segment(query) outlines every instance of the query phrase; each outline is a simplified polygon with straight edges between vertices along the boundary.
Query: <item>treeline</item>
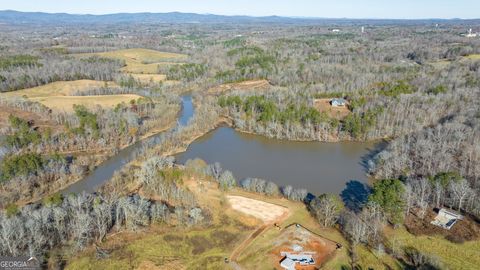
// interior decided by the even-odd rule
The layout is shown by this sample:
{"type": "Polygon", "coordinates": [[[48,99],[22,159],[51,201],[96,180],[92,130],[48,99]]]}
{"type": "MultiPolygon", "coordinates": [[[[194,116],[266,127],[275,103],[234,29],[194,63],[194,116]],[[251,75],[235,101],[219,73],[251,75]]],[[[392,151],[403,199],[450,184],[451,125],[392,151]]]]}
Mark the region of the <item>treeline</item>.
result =
{"type": "Polygon", "coordinates": [[[161,223],[173,225],[190,226],[204,221],[203,210],[197,207],[189,208],[171,206],[159,201],[151,201],[136,195],[116,197],[113,193],[112,196],[85,194],[69,195],[64,198],[57,196],[48,198],[41,204],[34,204],[26,206],[21,209],[12,208],[7,212],[0,213],[0,236],[2,240],[0,247],[0,254],[7,256],[20,256],[31,255],[43,260],[39,255],[45,255],[52,249],[63,247],[65,253],[67,248],[73,252],[80,250],[95,242],[102,242],[109,232],[124,230],[137,231],[154,223],[161,223]]]}
{"type": "Polygon", "coordinates": [[[191,81],[193,81],[203,76],[207,71],[207,66],[203,64],[189,63],[187,64],[182,64],[174,65],[168,70],[166,75],[168,80],[191,81]]]}
{"type": "Polygon", "coordinates": [[[308,198],[309,194],[307,190],[302,188],[294,188],[290,185],[282,186],[280,187],[276,184],[274,182],[259,178],[246,178],[239,181],[236,179],[232,172],[227,169],[222,168],[221,164],[217,162],[211,164],[207,164],[202,160],[197,158],[193,160],[187,160],[184,165],[185,167],[185,171],[193,172],[195,176],[205,176],[210,177],[213,181],[217,182],[221,190],[228,190],[234,187],[238,187],[250,192],[259,193],[268,196],[282,196],[290,200],[299,201],[304,201],[308,198]]]}
{"type": "Polygon", "coordinates": [[[0,70],[0,91],[4,92],[28,88],[46,84],[57,81],[66,81],[86,79],[105,81],[111,81],[115,79],[119,69],[123,64],[118,61],[96,57],[78,60],[78,59],[58,57],[53,56],[38,60],[42,65],[10,65],[8,68],[0,70]]]}
{"type": "Polygon", "coordinates": [[[0,57],[0,70],[4,70],[13,68],[18,67],[22,67],[26,66],[29,67],[38,66],[40,65],[39,61],[39,57],[30,55],[14,55],[12,56],[4,56],[0,57]]]}

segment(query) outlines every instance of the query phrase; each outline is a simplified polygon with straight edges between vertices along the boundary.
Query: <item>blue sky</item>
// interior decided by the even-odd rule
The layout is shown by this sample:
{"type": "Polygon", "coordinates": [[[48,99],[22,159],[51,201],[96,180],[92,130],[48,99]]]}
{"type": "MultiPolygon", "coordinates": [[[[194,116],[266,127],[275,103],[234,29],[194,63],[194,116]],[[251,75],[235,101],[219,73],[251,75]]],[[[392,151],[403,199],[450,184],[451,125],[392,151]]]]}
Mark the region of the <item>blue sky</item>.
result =
{"type": "Polygon", "coordinates": [[[480,18],[480,0],[0,0],[0,10],[10,9],[24,11],[63,12],[81,14],[104,14],[122,12],[169,12],[173,11],[230,15],[243,15],[262,16],[271,15],[309,17],[350,18],[399,18],[403,19],[426,18],[480,18]]]}

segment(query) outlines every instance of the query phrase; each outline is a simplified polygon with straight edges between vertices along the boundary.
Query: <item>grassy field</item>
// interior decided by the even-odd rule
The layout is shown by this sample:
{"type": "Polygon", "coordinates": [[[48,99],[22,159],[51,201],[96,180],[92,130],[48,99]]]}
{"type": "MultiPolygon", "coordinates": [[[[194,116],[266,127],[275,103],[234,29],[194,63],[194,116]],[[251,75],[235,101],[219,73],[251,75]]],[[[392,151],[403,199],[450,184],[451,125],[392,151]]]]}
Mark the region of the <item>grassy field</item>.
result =
{"type": "Polygon", "coordinates": [[[126,66],[122,68],[122,71],[126,73],[149,74],[158,74],[158,66],[167,66],[180,63],[185,60],[187,56],[182,54],[161,52],[153,50],[138,48],[128,49],[112,51],[111,52],[95,53],[77,54],[78,57],[86,57],[95,55],[113,59],[119,59],[125,61],[126,66]]]}
{"type": "Polygon", "coordinates": [[[242,227],[235,224],[225,224],[220,227],[213,227],[208,229],[199,230],[195,229],[183,231],[177,228],[150,229],[148,233],[134,235],[130,233],[126,233],[116,236],[115,240],[109,241],[102,246],[102,248],[114,250],[107,259],[96,260],[93,249],[88,251],[82,256],[70,263],[66,269],[78,270],[83,269],[110,269],[114,270],[133,269],[225,269],[226,265],[224,261],[239,240],[247,235],[242,227]]]}
{"type": "Polygon", "coordinates": [[[128,74],[130,75],[136,80],[142,83],[143,84],[155,83],[159,83],[165,81],[166,79],[166,75],[160,74],[141,74],[131,73],[133,74],[128,74]]]}
{"type": "Polygon", "coordinates": [[[411,247],[425,254],[428,254],[438,259],[443,265],[445,269],[477,269],[480,264],[480,240],[466,242],[462,244],[453,243],[447,240],[442,236],[416,236],[409,233],[403,228],[394,230],[389,228],[387,228],[385,232],[390,242],[390,246],[394,245],[400,248],[411,247]]]}
{"type": "Polygon", "coordinates": [[[123,102],[127,103],[132,100],[136,100],[142,98],[141,96],[132,94],[123,94],[121,95],[107,95],[85,96],[60,96],[40,97],[30,98],[30,100],[38,102],[54,110],[70,112],[73,111],[73,105],[83,105],[89,108],[92,108],[98,106],[105,107],[109,107],[113,108],[118,104],[123,102]]]}
{"type": "Polygon", "coordinates": [[[108,87],[117,87],[118,85],[113,82],[106,82],[90,80],[78,80],[76,81],[63,81],[55,82],[45,85],[32,88],[9,92],[5,93],[6,96],[14,97],[13,96],[25,97],[30,100],[38,102],[54,110],[72,112],[74,104],[81,105],[91,108],[96,106],[109,107],[114,107],[118,104],[123,102],[127,103],[131,101],[141,98],[141,96],[132,94],[112,95],[86,96],[71,96],[72,94],[93,88],[108,87]]]}
{"type": "Polygon", "coordinates": [[[117,85],[113,82],[107,82],[91,80],[79,80],[75,81],[59,81],[36,87],[15,91],[3,93],[7,96],[25,96],[29,98],[38,98],[56,96],[67,96],[71,95],[76,92],[80,92],[86,90],[94,88],[109,87],[116,87],[117,85]]]}
{"type": "Polygon", "coordinates": [[[469,55],[465,57],[465,58],[473,60],[479,60],[480,58],[480,54],[471,54],[473,55],[469,55]]]}

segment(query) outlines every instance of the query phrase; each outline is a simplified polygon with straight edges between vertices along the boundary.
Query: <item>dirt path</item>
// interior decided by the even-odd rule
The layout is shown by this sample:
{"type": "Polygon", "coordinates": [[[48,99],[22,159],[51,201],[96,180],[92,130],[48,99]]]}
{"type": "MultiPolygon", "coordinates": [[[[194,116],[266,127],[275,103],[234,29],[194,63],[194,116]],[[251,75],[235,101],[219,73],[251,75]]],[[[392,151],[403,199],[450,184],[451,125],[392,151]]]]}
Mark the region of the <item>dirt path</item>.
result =
{"type": "Polygon", "coordinates": [[[261,226],[256,230],[238,246],[235,249],[230,256],[230,260],[232,261],[236,261],[238,257],[241,253],[251,242],[265,231],[269,225],[267,224],[265,224],[261,226]]]}
{"type": "Polygon", "coordinates": [[[241,267],[236,262],[241,253],[257,238],[261,235],[268,230],[272,228],[275,228],[274,224],[280,224],[287,219],[290,215],[290,211],[285,211],[282,215],[271,221],[267,223],[265,223],[258,228],[250,235],[238,246],[235,249],[231,254],[230,257],[231,264],[233,267],[232,263],[235,264],[234,269],[241,269],[241,267]]]}

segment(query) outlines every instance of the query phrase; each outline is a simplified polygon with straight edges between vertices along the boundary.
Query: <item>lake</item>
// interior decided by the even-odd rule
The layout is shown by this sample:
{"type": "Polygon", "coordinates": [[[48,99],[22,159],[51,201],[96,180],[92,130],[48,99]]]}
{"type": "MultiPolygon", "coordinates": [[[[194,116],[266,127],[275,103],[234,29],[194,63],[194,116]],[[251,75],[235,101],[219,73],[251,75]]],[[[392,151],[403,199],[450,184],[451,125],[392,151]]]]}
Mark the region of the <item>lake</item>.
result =
{"type": "Polygon", "coordinates": [[[323,142],[296,142],[272,139],[257,135],[240,133],[229,127],[221,127],[192,142],[186,152],[176,155],[177,162],[184,163],[189,159],[200,158],[209,163],[220,162],[223,168],[231,171],[238,180],[248,177],[255,177],[273,181],[279,186],[290,185],[297,188],[305,188],[313,194],[330,193],[340,194],[345,188],[347,183],[353,181],[357,182],[368,183],[364,162],[371,152],[376,149],[377,144],[373,142],[364,143],[352,142],[329,143],[323,142]]]}

